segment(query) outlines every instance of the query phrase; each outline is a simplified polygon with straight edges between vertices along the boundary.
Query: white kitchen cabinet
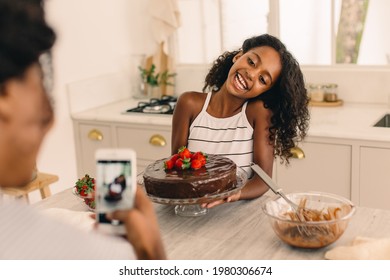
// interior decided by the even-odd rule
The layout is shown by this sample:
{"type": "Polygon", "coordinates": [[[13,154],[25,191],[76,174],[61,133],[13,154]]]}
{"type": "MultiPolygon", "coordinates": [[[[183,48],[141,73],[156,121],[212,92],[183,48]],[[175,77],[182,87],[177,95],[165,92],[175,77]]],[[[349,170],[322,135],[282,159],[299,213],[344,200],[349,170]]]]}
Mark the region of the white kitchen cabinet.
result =
{"type": "Polygon", "coordinates": [[[290,159],[290,166],[281,165],[276,158],[276,173],[274,176],[278,185],[287,193],[299,191],[316,191],[333,193],[351,199],[351,181],[352,159],[352,145],[318,142],[316,141],[305,141],[299,147],[304,151],[305,157],[301,159],[290,159]]]}
{"type": "Polygon", "coordinates": [[[114,143],[112,137],[112,128],[110,124],[104,125],[100,122],[74,122],[74,127],[77,164],[77,173],[79,178],[87,174],[88,174],[94,177],[96,168],[95,163],[95,151],[100,148],[106,148],[113,147],[114,143]]]}
{"type": "Polygon", "coordinates": [[[141,171],[150,163],[158,159],[170,156],[171,142],[171,126],[143,125],[138,124],[110,123],[87,121],[74,121],[74,125],[76,144],[77,170],[79,178],[83,176],[87,173],[95,177],[95,151],[100,148],[131,148],[135,150],[137,154],[137,174],[141,171]]]}
{"type": "Polygon", "coordinates": [[[386,209],[390,209],[390,148],[366,147],[360,147],[360,173],[359,171],[360,179],[360,198],[359,205],[361,206],[386,209]]]}
{"type": "Polygon", "coordinates": [[[171,128],[167,126],[139,125],[122,125],[122,124],[115,127],[115,135],[118,147],[125,148],[133,148],[137,153],[137,166],[138,172],[142,171],[148,164],[158,159],[165,158],[171,155],[171,128]]]}

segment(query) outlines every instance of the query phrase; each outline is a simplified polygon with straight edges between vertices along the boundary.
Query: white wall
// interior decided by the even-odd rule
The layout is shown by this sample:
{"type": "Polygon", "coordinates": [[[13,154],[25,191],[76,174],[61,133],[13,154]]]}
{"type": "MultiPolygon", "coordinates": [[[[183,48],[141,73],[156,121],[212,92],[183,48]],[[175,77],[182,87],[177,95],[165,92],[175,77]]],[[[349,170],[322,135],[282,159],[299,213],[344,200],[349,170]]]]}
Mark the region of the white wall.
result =
{"type": "MultiPolygon", "coordinates": [[[[69,112],[66,88],[67,84],[77,81],[124,70],[128,67],[130,54],[145,53],[152,53],[155,47],[149,29],[148,0],[65,0],[49,0],[46,5],[46,9],[48,21],[53,25],[57,33],[58,37],[54,50],[55,87],[54,92],[56,116],[56,124],[44,142],[37,164],[39,170],[59,175],[59,182],[51,186],[52,194],[73,186],[77,179],[76,172],[76,163],[72,123],[69,112]]],[[[33,193],[30,199],[33,202],[39,199],[38,193],[33,193]]]]}

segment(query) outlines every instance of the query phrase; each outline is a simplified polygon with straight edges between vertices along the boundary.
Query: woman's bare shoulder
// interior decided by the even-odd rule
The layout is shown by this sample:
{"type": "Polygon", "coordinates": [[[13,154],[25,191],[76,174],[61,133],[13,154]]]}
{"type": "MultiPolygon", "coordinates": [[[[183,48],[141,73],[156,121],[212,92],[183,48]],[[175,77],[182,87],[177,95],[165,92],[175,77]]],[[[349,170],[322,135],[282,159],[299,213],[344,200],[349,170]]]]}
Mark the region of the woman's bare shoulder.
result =
{"type": "Polygon", "coordinates": [[[252,100],[248,102],[246,113],[248,118],[248,121],[253,124],[258,120],[270,120],[271,116],[272,116],[272,112],[271,110],[264,107],[264,102],[260,100],[252,100]]]}
{"type": "Polygon", "coordinates": [[[272,111],[264,106],[264,102],[261,100],[250,100],[248,103],[247,108],[247,112],[251,112],[256,113],[256,112],[258,113],[267,115],[272,114],[272,111]]]}
{"type": "Polygon", "coordinates": [[[189,91],[181,94],[178,99],[178,104],[181,106],[185,105],[188,108],[195,109],[193,110],[198,111],[199,107],[202,108],[207,96],[207,93],[191,91],[189,91]]]}
{"type": "Polygon", "coordinates": [[[189,120],[191,123],[201,111],[207,95],[206,93],[190,91],[181,94],[178,98],[178,100],[174,110],[173,119],[174,122],[181,122],[185,119],[189,120]]]}
{"type": "Polygon", "coordinates": [[[187,101],[192,101],[205,100],[207,96],[207,93],[201,92],[192,91],[188,91],[183,93],[179,96],[179,99],[183,99],[187,101]]]}

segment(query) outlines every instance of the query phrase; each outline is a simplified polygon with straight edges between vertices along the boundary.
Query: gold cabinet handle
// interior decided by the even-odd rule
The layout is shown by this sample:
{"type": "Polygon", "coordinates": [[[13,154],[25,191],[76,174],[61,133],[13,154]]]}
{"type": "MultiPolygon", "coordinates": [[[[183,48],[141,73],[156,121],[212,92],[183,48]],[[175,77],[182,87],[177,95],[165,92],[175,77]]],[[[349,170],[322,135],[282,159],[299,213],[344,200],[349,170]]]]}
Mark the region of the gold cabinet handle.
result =
{"type": "Polygon", "coordinates": [[[162,135],[156,134],[154,135],[152,135],[149,141],[150,144],[154,146],[160,146],[162,147],[166,145],[166,141],[164,137],[162,135]]]}
{"type": "Polygon", "coordinates": [[[305,158],[305,156],[304,152],[301,148],[297,147],[294,147],[290,149],[290,151],[292,154],[292,158],[301,159],[305,158]]]}
{"type": "Polygon", "coordinates": [[[88,138],[91,140],[96,141],[102,141],[103,139],[103,135],[101,131],[100,133],[100,131],[96,129],[92,129],[88,134],[88,138]]]}

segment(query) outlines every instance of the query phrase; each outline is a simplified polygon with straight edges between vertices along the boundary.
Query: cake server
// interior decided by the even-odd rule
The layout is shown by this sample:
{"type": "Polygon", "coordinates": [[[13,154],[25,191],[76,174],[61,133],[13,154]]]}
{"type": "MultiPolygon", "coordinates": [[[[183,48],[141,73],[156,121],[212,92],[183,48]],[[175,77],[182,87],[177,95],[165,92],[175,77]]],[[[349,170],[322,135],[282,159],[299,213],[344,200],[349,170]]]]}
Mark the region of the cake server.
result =
{"type": "Polygon", "coordinates": [[[275,194],[280,196],[281,197],[297,212],[299,210],[299,206],[290,200],[274,182],[262,168],[258,165],[252,162],[251,165],[252,170],[260,177],[275,194]]]}
{"type": "MultiPolygon", "coordinates": [[[[262,168],[258,165],[254,163],[251,163],[251,167],[254,172],[261,178],[274,193],[279,196],[287,202],[292,208],[295,212],[297,219],[302,222],[309,221],[310,217],[310,210],[299,206],[288,198],[282,191],[274,182],[262,168]]],[[[312,233],[307,226],[298,226],[298,231],[299,231],[307,236],[312,236],[312,233]]],[[[322,230],[319,226],[314,228],[322,230]]]]}

